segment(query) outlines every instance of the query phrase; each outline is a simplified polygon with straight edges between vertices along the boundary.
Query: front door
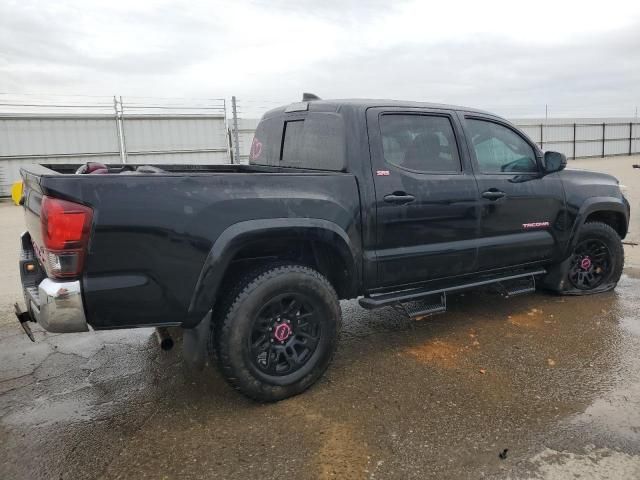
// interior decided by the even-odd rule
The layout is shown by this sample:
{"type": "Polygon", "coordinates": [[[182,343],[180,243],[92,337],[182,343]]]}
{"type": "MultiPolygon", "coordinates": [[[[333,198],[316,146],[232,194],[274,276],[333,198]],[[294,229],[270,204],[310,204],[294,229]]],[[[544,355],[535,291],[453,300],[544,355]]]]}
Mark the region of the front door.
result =
{"type": "Polygon", "coordinates": [[[367,116],[376,199],[376,250],[378,287],[395,286],[468,273],[473,270],[476,258],[476,242],[479,231],[479,199],[477,186],[467,156],[460,147],[461,129],[454,112],[442,110],[376,108],[368,110],[367,116]]]}
{"type": "Polygon", "coordinates": [[[568,233],[565,227],[564,191],[559,174],[544,174],[540,161],[542,153],[518,131],[507,123],[490,117],[460,114],[473,160],[481,199],[481,233],[478,245],[478,271],[488,270],[550,260],[568,233]]]}

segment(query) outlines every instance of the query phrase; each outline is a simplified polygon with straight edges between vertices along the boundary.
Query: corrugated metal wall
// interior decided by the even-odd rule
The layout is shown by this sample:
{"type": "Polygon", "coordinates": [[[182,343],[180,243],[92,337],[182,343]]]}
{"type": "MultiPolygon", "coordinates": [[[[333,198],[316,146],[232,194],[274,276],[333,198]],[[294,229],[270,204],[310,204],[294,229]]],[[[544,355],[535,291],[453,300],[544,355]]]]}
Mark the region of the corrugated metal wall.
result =
{"type": "Polygon", "coordinates": [[[97,114],[16,114],[0,115],[0,196],[7,196],[10,192],[10,185],[19,178],[19,170],[22,165],[30,163],[83,163],[89,161],[108,163],[121,163],[121,147],[118,123],[121,120],[124,151],[128,163],[159,164],[178,163],[221,164],[230,162],[225,114],[204,115],[122,115],[118,121],[117,115],[97,114]]]}
{"type": "Polygon", "coordinates": [[[81,163],[87,161],[94,161],[111,163],[120,161],[119,143],[116,122],[114,116],[104,115],[28,115],[8,115],[0,116],[0,196],[9,195],[11,183],[20,178],[19,171],[21,166],[28,163],[81,163]]]}
{"type": "Polygon", "coordinates": [[[122,122],[128,163],[229,163],[227,133],[224,115],[164,116],[137,115],[124,117],[122,122]]]}
{"type": "Polygon", "coordinates": [[[68,115],[48,116],[25,115],[19,116],[0,116],[0,157],[41,156],[56,155],[96,154],[119,155],[117,127],[113,116],[97,115],[78,117],[68,115]]]}
{"type": "Polygon", "coordinates": [[[259,122],[259,119],[246,119],[238,118],[238,135],[240,150],[240,163],[248,164],[251,146],[256,128],[259,122]]]}

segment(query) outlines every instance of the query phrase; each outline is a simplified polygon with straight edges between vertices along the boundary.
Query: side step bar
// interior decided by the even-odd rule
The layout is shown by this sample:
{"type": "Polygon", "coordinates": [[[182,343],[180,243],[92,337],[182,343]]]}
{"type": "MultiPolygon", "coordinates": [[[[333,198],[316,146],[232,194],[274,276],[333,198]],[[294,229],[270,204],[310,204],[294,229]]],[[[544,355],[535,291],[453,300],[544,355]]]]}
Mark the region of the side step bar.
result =
{"type": "Polygon", "coordinates": [[[439,301],[435,298],[426,298],[419,301],[396,304],[396,308],[404,313],[408,317],[412,319],[420,319],[424,317],[446,312],[447,307],[446,302],[446,293],[440,293],[439,301]]]}
{"type": "Polygon", "coordinates": [[[534,292],[536,289],[535,276],[532,276],[524,278],[512,280],[504,284],[500,281],[500,285],[503,289],[503,295],[508,298],[525,294],[534,292]]]}
{"type": "MultiPolygon", "coordinates": [[[[360,299],[359,304],[366,309],[374,309],[378,308],[423,300],[427,297],[435,295],[440,295],[459,291],[471,289],[492,284],[498,284],[515,280],[529,280],[528,285],[512,289],[513,290],[506,289],[506,296],[512,296],[530,292],[535,290],[535,282],[534,277],[548,273],[545,269],[541,268],[507,275],[474,280],[468,283],[456,284],[448,287],[432,289],[428,288],[420,288],[368,296],[360,299]]],[[[441,300],[440,304],[446,309],[446,302],[441,300]]]]}

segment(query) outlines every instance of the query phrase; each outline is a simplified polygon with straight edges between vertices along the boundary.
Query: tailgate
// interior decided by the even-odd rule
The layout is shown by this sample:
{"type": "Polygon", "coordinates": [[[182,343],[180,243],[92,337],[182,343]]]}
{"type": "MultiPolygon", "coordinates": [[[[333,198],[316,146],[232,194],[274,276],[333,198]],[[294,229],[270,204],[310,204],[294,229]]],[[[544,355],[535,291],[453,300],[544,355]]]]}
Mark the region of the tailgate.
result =
{"type": "Polygon", "coordinates": [[[32,246],[31,250],[36,257],[41,267],[43,267],[42,258],[37,253],[41,251],[43,246],[42,230],[40,218],[43,195],[40,185],[40,181],[42,173],[47,172],[51,174],[55,174],[55,172],[38,165],[31,165],[21,169],[21,174],[24,184],[22,198],[20,202],[24,208],[25,223],[28,235],[23,237],[22,242],[22,248],[25,252],[25,242],[29,242],[32,246]]]}

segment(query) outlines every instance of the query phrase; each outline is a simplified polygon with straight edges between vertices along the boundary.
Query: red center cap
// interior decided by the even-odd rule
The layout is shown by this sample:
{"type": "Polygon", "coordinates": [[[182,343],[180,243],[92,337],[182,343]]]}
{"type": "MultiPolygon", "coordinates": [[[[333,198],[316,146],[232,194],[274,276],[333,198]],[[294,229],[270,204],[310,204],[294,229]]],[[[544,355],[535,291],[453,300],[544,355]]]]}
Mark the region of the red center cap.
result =
{"type": "Polygon", "coordinates": [[[581,263],[581,267],[583,270],[587,270],[591,267],[592,263],[589,257],[586,257],[582,259],[581,263]]]}
{"type": "Polygon", "coordinates": [[[292,331],[291,327],[285,323],[281,323],[275,327],[274,332],[274,338],[280,342],[284,342],[291,335],[292,331]]]}

